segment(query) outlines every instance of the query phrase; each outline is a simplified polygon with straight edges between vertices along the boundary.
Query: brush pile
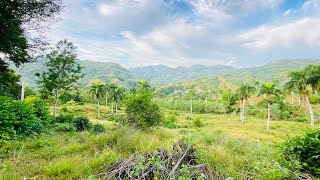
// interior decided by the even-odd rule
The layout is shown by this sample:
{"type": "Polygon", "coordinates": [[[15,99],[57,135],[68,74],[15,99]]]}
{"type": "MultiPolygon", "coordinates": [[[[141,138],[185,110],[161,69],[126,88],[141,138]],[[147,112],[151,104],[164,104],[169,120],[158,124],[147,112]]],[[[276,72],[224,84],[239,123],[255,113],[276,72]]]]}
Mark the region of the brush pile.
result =
{"type": "Polygon", "coordinates": [[[101,179],[113,179],[117,180],[126,179],[171,179],[225,179],[221,175],[210,172],[206,166],[207,165],[197,163],[195,155],[195,150],[192,146],[188,146],[180,140],[178,143],[173,146],[173,151],[169,154],[166,150],[158,148],[154,153],[149,153],[143,156],[144,155],[135,154],[130,157],[115,164],[105,172],[98,175],[101,179]]]}

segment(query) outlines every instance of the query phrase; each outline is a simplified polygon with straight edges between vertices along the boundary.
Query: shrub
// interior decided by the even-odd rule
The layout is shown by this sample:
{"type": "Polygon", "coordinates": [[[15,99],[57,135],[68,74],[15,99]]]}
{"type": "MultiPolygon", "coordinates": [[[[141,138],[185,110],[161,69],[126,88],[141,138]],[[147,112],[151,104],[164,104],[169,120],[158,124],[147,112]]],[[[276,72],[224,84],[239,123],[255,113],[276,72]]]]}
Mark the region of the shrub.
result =
{"type": "Polygon", "coordinates": [[[199,116],[197,116],[193,118],[192,123],[195,127],[203,127],[204,125],[203,121],[202,120],[199,116]]]}
{"type": "Polygon", "coordinates": [[[81,116],[82,117],[77,117],[74,122],[75,126],[77,131],[81,131],[90,130],[91,126],[91,122],[90,121],[87,117],[81,116]]]}
{"type": "MultiPolygon", "coordinates": [[[[287,164],[291,164],[292,161],[295,160],[299,162],[301,168],[300,170],[311,174],[317,177],[320,177],[320,165],[319,167],[320,161],[320,129],[315,129],[317,130],[310,130],[301,135],[292,138],[286,141],[283,146],[282,153],[284,161],[288,161],[284,163],[287,164]]],[[[288,168],[292,168],[294,167],[290,167],[288,168]]]]}
{"type": "Polygon", "coordinates": [[[76,130],[76,128],[74,124],[70,123],[59,123],[55,124],[53,129],[58,132],[65,132],[63,133],[70,132],[75,132],[76,130]]]}
{"type": "Polygon", "coordinates": [[[163,125],[168,128],[173,129],[178,127],[176,123],[177,121],[177,120],[176,116],[170,114],[163,122],[163,125]]]}
{"type": "Polygon", "coordinates": [[[106,131],[105,127],[101,124],[96,124],[92,126],[92,132],[96,134],[102,133],[106,131]]]}
{"type": "Polygon", "coordinates": [[[161,114],[159,106],[152,100],[154,96],[152,92],[150,90],[146,90],[146,89],[141,88],[139,89],[131,92],[128,97],[126,101],[126,106],[127,106],[126,110],[127,116],[127,122],[140,128],[145,129],[149,128],[149,127],[157,125],[161,122],[162,118],[162,114],[161,114]]]}
{"type": "Polygon", "coordinates": [[[62,113],[64,114],[60,114],[55,118],[55,122],[58,123],[72,123],[74,119],[74,115],[70,113],[62,113]]]}
{"type": "Polygon", "coordinates": [[[2,142],[17,137],[21,137],[31,135],[36,135],[42,132],[48,121],[44,119],[41,114],[37,114],[35,108],[30,104],[5,97],[0,97],[0,138],[2,142]]]}

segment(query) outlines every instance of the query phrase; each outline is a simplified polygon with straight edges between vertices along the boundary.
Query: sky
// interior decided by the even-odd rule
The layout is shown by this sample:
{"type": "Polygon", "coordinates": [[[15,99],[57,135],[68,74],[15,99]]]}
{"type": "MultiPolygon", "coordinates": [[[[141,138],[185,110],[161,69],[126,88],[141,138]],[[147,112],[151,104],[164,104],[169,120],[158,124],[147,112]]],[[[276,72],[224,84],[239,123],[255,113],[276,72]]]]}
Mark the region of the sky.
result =
{"type": "Polygon", "coordinates": [[[127,67],[136,67],[161,64],[173,67],[182,66],[190,66],[195,64],[214,65],[219,64],[228,65],[240,68],[262,65],[276,59],[315,59],[320,58],[320,0],[67,0],[64,12],[60,15],[60,19],[50,30],[48,39],[54,40],[63,39],[69,39],[77,46],[79,59],[106,62],[115,62],[127,67]]]}

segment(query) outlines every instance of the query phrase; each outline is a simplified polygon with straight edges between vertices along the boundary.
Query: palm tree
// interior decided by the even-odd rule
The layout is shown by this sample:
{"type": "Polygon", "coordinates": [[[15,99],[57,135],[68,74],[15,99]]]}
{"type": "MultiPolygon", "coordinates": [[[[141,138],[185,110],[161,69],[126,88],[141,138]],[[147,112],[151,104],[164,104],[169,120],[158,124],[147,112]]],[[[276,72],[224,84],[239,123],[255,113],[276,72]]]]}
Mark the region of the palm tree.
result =
{"type": "Polygon", "coordinates": [[[125,89],[122,87],[116,87],[114,91],[114,97],[116,105],[116,116],[118,113],[118,103],[122,101],[124,97],[124,95],[125,89]]]}
{"type": "Polygon", "coordinates": [[[141,89],[148,91],[151,90],[151,87],[149,83],[145,80],[140,80],[142,81],[138,83],[141,89]]]}
{"type": "Polygon", "coordinates": [[[303,97],[303,100],[306,106],[308,107],[310,116],[311,126],[312,127],[314,127],[314,116],[312,107],[309,101],[309,95],[312,91],[319,90],[320,74],[320,66],[309,65],[299,71],[294,71],[289,74],[290,80],[287,84],[286,86],[291,87],[293,87],[298,91],[299,95],[303,97]]]}
{"type": "Polygon", "coordinates": [[[188,89],[187,97],[190,99],[190,110],[191,116],[193,113],[193,99],[195,95],[195,93],[194,89],[188,89]]]}
{"type": "Polygon", "coordinates": [[[245,100],[246,100],[250,97],[256,92],[256,88],[255,87],[250,85],[246,83],[244,84],[242,84],[237,90],[237,95],[240,101],[240,119],[243,124],[244,120],[244,114],[245,110],[244,112],[245,100]]]}
{"type": "Polygon", "coordinates": [[[277,83],[273,83],[267,82],[261,85],[260,89],[259,95],[264,95],[264,94],[268,97],[266,97],[268,104],[268,113],[267,126],[267,130],[269,130],[270,124],[270,115],[271,117],[270,107],[271,103],[272,99],[271,101],[271,96],[275,96],[279,97],[281,93],[281,92],[277,87],[277,83]]]}
{"type": "Polygon", "coordinates": [[[118,88],[116,84],[112,83],[111,83],[109,87],[109,94],[111,97],[112,103],[111,101],[112,105],[112,109],[111,107],[112,111],[111,111],[113,115],[114,111],[114,106],[115,96],[116,92],[115,92],[117,88],[118,88]]]}
{"type": "Polygon", "coordinates": [[[91,84],[89,91],[89,93],[94,97],[92,98],[97,99],[98,107],[98,119],[100,119],[100,101],[103,96],[105,92],[104,89],[104,85],[103,85],[99,82],[97,83],[91,84]]]}
{"type": "Polygon", "coordinates": [[[110,92],[111,88],[111,84],[106,83],[104,86],[105,93],[106,99],[106,106],[108,106],[108,96],[110,92]]]}

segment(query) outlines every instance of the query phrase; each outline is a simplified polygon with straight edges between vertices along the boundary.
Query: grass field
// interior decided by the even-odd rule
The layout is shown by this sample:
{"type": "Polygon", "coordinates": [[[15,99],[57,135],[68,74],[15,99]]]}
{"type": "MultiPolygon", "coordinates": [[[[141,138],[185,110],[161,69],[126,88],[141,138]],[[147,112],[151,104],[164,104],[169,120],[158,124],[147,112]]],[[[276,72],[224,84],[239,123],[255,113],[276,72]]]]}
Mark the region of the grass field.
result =
{"type": "MultiPolygon", "coordinates": [[[[0,160],[1,164],[0,179],[21,179],[25,178],[48,179],[96,179],[96,175],[108,168],[114,162],[137,152],[142,153],[152,152],[159,147],[170,149],[174,143],[181,139],[189,143],[194,145],[197,149],[199,161],[208,165],[212,171],[217,171],[235,179],[249,178],[254,179],[276,179],[289,173],[289,172],[282,168],[274,161],[277,155],[276,146],[288,137],[296,135],[309,128],[309,123],[271,120],[271,130],[266,131],[266,121],[261,119],[247,117],[242,125],[237,114],[226,115],[198,114],[192,116],[197,117],[205,124],[201,127],[197,127],[193,124],[189,114],[182,112],[177,112],[177,128],[171,129],[164,127],[156,127],[149,131],[145,132],[127,127],[120,127],[115,125],[115,123],[107,120],[108,108],[102,108],[102,114],[103,120],[97,120],[95,113],[95,106],[91,104],[68,106],[67,111],[80,115],[85,115],[89,117],[93,123],[98,123],[102,124],[107,128],[107,132],[97,135],[89,132],[73,133],[56,133],[51,132],[42,135],[36,139],[26,139],[22,141],[14,141],[7,146],[8,153],[3,153],[0,160]]],[[[167,117],[170,111],[164,111],[167,117]]]]}

